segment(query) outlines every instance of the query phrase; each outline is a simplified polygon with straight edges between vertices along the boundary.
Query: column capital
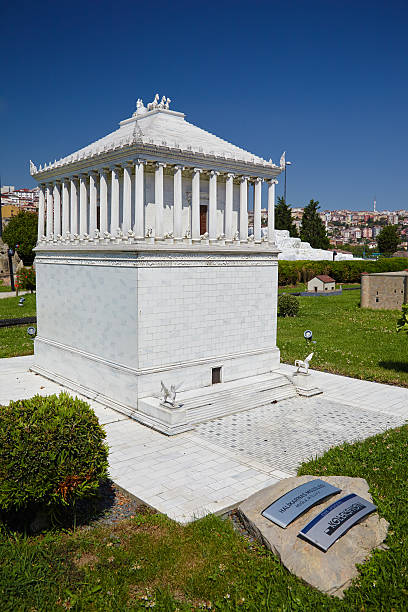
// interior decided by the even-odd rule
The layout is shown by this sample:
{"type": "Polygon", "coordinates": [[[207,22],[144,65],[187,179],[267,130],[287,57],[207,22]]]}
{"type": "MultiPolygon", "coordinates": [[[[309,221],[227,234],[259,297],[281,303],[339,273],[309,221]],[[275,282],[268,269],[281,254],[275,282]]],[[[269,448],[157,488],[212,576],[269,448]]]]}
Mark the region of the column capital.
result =
{"type": "Polygon", "coordinates": [[[219,176],[220,172],[219,171],[211,170],[209,173],[211,177],[215,176],[219,176]]]}
{"type": "Polygon", "coordinates": [[[155,164],[156,168],[160,168],[160,167],[164,168],[168,165],[164,162],[155,162],[155,164]]]}
{"type": "Polygon", "coordinates": [[[200,175],[203,171],[203,169],[201,168],[194,167],[193,170],[194,173],[200,173],[200,175]]]}
{"type": "Polygon", "coordinates": [[[274,185],[278,184],[278,180],[274,178],[275,179],[267,179],[267,182],[271,184],[276,184],[274,185]]]}
{"type": "Polygon", "coordinates": [[[88,173],[89,176],[96,177],[98,175],[100,171],[96,170],[90,170],[88,173]]]}
{"type": "Polygon", "coordinates": [[[243,182],[248,182],[250,179],[250,177],[242,175],[242,176],[239,177],[239,181],[242,183],[243,182]]]}
{"type": "Polygon", "coordinates": [[[255,183],[261,183],[265,180],[264,179],[260,177],[256,177],[254,180],[255,183]]]}
{"type": "Polygon", "coordinates": [[[135,164],[142,165],[146,165],[147,161],[148,160],[142,159],[135,159],[134,162],[135,164]]]}
{"type": "Polygon", "coordinates": [[[101,167],[103,168],[99,168],[97,171],[99,174],[104,176],[105,178],[109,171],[109,168],[107,167],[101,167]]]}
{"type": "Polygon", "coordinates": [[[226,176],[228,178],[232,178],[233,180],[236,176],[236,174],[232,173],[227,173],[226,176]]]}
{"type": "Polygon", "coordinates": [[[185,169],[185,167],[181,165],[175,165],[174,167],[174,171],[178,171],[179,170],[184,171],[185,169]]]}

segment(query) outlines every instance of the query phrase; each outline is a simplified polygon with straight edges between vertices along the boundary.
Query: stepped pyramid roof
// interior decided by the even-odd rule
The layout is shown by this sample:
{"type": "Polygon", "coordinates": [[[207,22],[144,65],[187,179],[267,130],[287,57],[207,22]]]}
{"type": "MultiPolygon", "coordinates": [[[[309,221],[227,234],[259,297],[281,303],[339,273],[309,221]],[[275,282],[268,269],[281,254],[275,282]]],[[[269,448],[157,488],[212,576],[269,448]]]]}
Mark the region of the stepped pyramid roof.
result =
{"type": "Polygon", "coordinates": [[[281,171],[284,162],[284,155],[279,166],[275,165],[271,159],[268,161],[186,121],[183,113],[169,110],[170,99],[163,97],[159,104],[157,94],[155,100],[145,107],[140,99],[137,102],[137,108],[131,117],[120,122],[119,128],[96,141],[61,159],[38,169],[31,161],[30,168],[31,174],[35,176],[51,170],[55,171],[68,165],[76,164],[82,160],[88,160],[88,167],[92,157],[97,164],[101,157],[105,157],[106,153],[137,146],[139,153],[141,144],[143,148],[161,150],[191,156],[207,158],[215,158],[241,165],[256,166],[263,166],[265,170],[277,169],[276,175],[281,171]]]}

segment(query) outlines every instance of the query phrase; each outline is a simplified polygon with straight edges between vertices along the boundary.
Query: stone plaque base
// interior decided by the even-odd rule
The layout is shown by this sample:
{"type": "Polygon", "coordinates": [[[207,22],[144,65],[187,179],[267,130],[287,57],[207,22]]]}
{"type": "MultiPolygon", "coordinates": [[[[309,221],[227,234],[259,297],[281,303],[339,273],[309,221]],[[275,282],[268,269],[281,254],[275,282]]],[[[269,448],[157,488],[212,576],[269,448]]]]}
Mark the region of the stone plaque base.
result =
{"type": "Polygon", "coordinates": [[[303,396],[308,397],[323,393],[321,388],[318,387],[314,381],[314,376],[310,374],[298,373],[293,373],[292,378],[293,382],[296,388],[297,394],[303,396]]]}
{"type": "Polygon", "coordinates": [[[355,493],[368,500],[372,501],[367,483],[364,479],[338,476],[320,478],[342,490],[340,493],[315,506],[284,529],[276,525],[261,515],[264,508],[295,487],[314,479],[314,476],[300,476],[286,479],[253,495],[240,505],[238,509],[239,514],[247,528],[258,540],[279,557],[286,568],[312,586],[330,595],[341,597],[358,573],[356,565],[366,561],[374,549],[381,548],[388,531],[388,522],[374,513],[345,533],[326,553],[316,547],[298,537],[299,531],[312,519],[336,500],[350,493],[355,493]]]}

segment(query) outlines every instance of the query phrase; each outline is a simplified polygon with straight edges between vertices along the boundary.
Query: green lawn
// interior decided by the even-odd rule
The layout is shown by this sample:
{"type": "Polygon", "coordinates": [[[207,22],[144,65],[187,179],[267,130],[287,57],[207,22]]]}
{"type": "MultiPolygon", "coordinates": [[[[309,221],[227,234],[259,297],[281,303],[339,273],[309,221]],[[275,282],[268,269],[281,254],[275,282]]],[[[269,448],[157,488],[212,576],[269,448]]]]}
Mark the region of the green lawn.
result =
{"type": "Polygon", "coordinates": [[[328,451],[323,457],[302,466],[298,473],[320,475],[341,474],[366,478],[380,514],[390,522],[390,531],[387,540],[388,550],[374,553],[370,561],[363,565],[356,584],[346,592],[344,600],[329,597],[307,586],[283,568],[276,557],[258,545],[252,543],[234,531],[230,521],[210,516],[183,527],[159,514],[138,514],[115,525],[53,532],[35,537],[16,534],[0,528],[0,608],[2,612],[63,610],[84,611],[110,611],[141,610],[151,607],[164,611],[212,609],[216,610],[279,611],[283,612],[350,611],[356,612],[403,611],[407,609],[408,581],[408,465],[405,459],[408,447],[408,425],[354,444],[346,444],[328,451]]]}
{"type": "MultiPolygon", "coordinates": [[[[28,324],[20,326],[16,326],[4,328],[0,328],[0,358],[12,357],[24,355],[28,355],[33,353],[33,342],[30,338],[27,333],[28,324]]],[[[36,298],[35,294],[24,294],[25,302],[23,307],[18,307],[19,297],[13,297],[0,299],[0,319],[35,316],[36,312],[36,298]]]]}
{"type": "MultiPolygon", "coordinates": [[[[278,287],[278,294],[285,293],[289,293],[296,292],[307,291],[307,287],[306,283],[299,283],[295,285],[287,285],[278,287]]],[[[360,283],[342,283],[342,288],[348,288],[352,287],[360,289],[360,283]]],[[[341,288],[338,282],[336,285],[336,290],[341,288]]]]}
{"type": "Polygon", "coordinates": [[[294,318],[278,318],[278,345],[281,351],[281,361],[293,364],[295,360],[306,356],[309,352],[314,351],[311,367],[317,369],[363,379],[403,386],[408,386],[408,335],[396,333],[396,322],[400,314],[400,311],[377,311],[359,308],[360,291],[345,291],[342,296],[299,297],[300,309],[299,315],[294,318]],[[316,344],[307,345],[302,335],[305,329],[311,329],[316,344]]]}

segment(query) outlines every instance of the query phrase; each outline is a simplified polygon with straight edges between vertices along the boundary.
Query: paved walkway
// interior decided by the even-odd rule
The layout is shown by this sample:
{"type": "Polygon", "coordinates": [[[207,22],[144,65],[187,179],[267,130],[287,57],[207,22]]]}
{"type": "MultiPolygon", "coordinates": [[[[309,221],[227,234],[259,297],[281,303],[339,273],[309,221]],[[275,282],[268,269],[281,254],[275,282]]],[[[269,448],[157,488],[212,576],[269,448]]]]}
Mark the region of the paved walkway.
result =
{"type": "MultiPolygon", "coordinates": [[[[187,432],[174,437],[167,437],[93,401],[88,400],[105,428],[110,449],[110,475],[116,483],[137,498],[181,522],[186,522],[210,512],[221,512],[232,507],[253,493],[293,473],[300,462],[323,451],[333,444],[370,435],[405,422],[408,418],[408,390],[319,372],[312,372],[317,382],[326,389],[324,395],[307,398],[295,398],[273,405],[218,419],[197,427],[194,432],[187,432]]],[[[44,395],[61,391],[63,387],[29,371],[34,356],[0,360],[0,404],[6,404],[11,400],[27,398],[37,393],[44,395]]],[[[294,369],[284,364],[281,369],[290,374],[294,369]]]]}

